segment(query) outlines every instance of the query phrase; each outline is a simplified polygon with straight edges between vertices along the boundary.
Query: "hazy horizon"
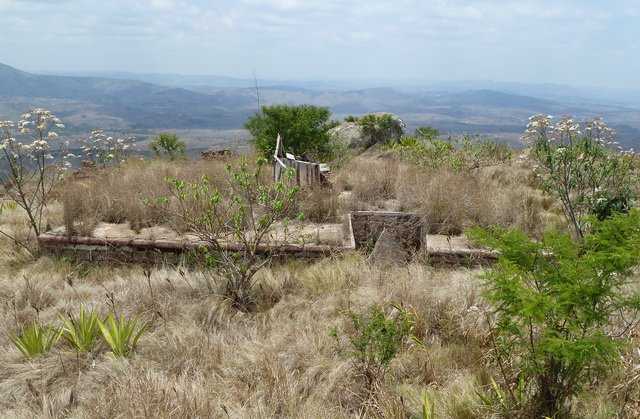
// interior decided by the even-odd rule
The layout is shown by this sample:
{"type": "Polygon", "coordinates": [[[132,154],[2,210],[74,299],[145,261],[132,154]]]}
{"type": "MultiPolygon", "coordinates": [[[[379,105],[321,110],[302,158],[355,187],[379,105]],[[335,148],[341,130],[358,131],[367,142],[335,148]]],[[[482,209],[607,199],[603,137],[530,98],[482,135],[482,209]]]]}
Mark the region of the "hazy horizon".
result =
{"type": "Polygon", "coordinates": [[[488,81],[555,84],[596,87],[637,88],[640,69],[640,5],[631,0],[554,2],[550,0],[438,0],[427,2],[416,0],[399,0],[391,4],[383,1],[295,0],[223,0],[212,2],[201,0],[148,0],[99,2],[95,0],[0,0],[0,22],[3,28],[3,51],[0,55],[0,62],[31,72],[67,73],[72,72],[124,72],[140,74],[177,74],[199,76],[211,75],[250,79],[255,71],[259,79],[416,83],[462,81],[488,81]]]}

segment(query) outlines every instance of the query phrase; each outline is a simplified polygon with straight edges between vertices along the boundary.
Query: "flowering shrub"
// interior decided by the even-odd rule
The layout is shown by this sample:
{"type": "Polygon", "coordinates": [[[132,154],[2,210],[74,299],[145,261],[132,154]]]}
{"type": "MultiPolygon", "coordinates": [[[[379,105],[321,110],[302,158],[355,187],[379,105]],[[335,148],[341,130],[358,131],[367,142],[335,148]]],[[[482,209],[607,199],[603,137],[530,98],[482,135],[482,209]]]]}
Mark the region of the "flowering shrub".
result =
{"type": "MultiPolygon", "coordinates": [[[[17,124],[11,121],[0,121],[0,148],[1,158],[7,168],[7,173],[2,176],[2,182],[5,186],[6,193],[10,200],[25,211],[32,231],[36,236],[40,234],[45,224],[43,215],[50,195],[53,189],[59,182],[66,168],[71,166],[69,159],[76,156],[67,153],[67,143],[60,142],[58,131],[64,129],[62,121],[49,111],[44,109],[34,109],[22,115],[20,120],[17,124]],[[59,157],[54,159],[54,153],[59,157]]],[[[29,248],[7,232],[0,231],[1,235],[5,236],[24,248],[29,248]]]]}
{"type": "Polygon", "coordinates": [[[105,167],[108,165],[118,165],[124,161],[134,144],[135,139],[132,137],[126,137],[122,138],[109,136],[102,129],[97,129],[92,131],[88,139],[83,141],[82,149],[86,160],[90,161],[97,165],[105,167]]]}
{"type": "Polygon", "coordinates": [[[635,163],[632,150],[624,151],[615,140],[615,132],[600,119],[589,121],[583,126],[570,118],[564,118],[553,124],[551,116],[536,115],[531,117],[523,138],[526,144],[532,148],[530,154],[536,164],[534,168],[545,190],[555,196],[561,201],[564,212],[579,238],[583,238],[586,225],[586,215],[592,214],[603,220],[614,212],[626,212],[632,206],[635,196],[632,187],[636,179],[635,163]]]}

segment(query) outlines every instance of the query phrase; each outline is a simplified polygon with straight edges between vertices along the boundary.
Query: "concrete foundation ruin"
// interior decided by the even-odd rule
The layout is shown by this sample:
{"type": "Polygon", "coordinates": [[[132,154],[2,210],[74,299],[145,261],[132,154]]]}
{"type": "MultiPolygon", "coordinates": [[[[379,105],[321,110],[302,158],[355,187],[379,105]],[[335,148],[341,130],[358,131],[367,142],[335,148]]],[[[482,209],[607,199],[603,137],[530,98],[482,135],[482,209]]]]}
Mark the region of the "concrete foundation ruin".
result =
{"type": "MultiPolygon", "coordinates": [[[[269,254],[277,258],[320,258],[343,254],[347,252],[358,251],[368,255],[375,254],[371,258],[399,264],[405,263],[417,255],[430,264],[447,266],[470,265],[483,265],[496,261],[497,253],[483,249],[474,248],[461,236],[455,237],[425,234],[425,227],[420,217],[415,214],[395,212],[360,211],[348,214],[343,225],[342,239],[330,244],[280,244],[274,245],[264,244],[258,249],[259,253],[269,254]]],[[[136,263],[175,264],[185,260],[192,251],[207,244],[192,236],[181,236],[148,238],[108,235],[97,237],[67,235],[63,227],[38,236],[41,250],[50,254],[68,256],[90,261],[105,261],[127,263],[136,263]]],[[[241,251],[241,246],[231,243],[225,246],[227,251],[241,251]]],[[[340,225],[336,225],[339,237],[340,225]]]]}

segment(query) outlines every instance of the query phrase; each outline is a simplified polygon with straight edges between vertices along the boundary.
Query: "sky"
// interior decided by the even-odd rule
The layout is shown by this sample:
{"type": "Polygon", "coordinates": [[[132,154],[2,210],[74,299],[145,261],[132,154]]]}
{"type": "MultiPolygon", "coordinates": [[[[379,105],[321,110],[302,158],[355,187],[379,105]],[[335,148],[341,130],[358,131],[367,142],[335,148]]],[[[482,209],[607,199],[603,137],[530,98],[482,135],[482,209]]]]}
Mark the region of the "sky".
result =
{"type": "Polygon", "coordinates": [[[372,80],[415,81],[488,80],[640,88],[640,0],[214,0],[0,0],[0,62],[29,71],[123,71],[141,73],[170,73],[216,75],[247,78],[255,71],[260,78],[311,80],[372,80]]]}

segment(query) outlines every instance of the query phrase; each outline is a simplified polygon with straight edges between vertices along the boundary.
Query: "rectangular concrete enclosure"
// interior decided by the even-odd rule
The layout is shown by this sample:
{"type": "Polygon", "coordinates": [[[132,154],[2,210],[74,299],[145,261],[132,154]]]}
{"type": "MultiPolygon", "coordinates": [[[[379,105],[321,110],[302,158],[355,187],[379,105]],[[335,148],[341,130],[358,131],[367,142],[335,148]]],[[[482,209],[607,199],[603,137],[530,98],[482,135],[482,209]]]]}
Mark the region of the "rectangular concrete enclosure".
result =
{"type": "MultiPolygon", "coordinates": [[[[461,236],[457,237],[427,234],[421,217],[415,214],[396,212],[358,211],[346,215],[341,240],[338,226],[338,241],[329,244],[295,243],[263,244],[256,251],[280,258],[323,258],[356,250],[369,255],[384,232],[394,246],[398,245],[409,257],[420,251],[428,257],[428,263],[446,265],[473,265],[491,263],[497,258],[497,254],[489,250],[475,248],[461,236]]],[[[170,237],[164,237],[160,234],[153,237],[108,234],[84,236],[74,236],[66,233],[64,226],[39,235],[40,249],[47,253],[59,255],[71,256],[91,261],[113,261],[126,262],[179,263],[194,250],[208,244],[191,235],[170,237]]],[[[226,251],[241,252],[243,247],[236,243],[229,243],[224,246],[226,251]]],[[[107,227],[115,225],[100,223],[107,227]]]]}
{"type": "Polygon", "coordinates": [[[425,234],[424,224],[422,218],[416,214],[400,212],[364,211],[350,212],[348,223],[350,227],[353,238],[353,246],[357,249],[371,250],[384,230],[393,231],[395,236],[402,239],[402,246],[413,251],[418,251],[423,247],[425,234]]]}

